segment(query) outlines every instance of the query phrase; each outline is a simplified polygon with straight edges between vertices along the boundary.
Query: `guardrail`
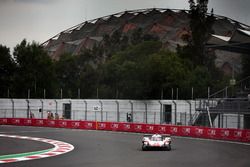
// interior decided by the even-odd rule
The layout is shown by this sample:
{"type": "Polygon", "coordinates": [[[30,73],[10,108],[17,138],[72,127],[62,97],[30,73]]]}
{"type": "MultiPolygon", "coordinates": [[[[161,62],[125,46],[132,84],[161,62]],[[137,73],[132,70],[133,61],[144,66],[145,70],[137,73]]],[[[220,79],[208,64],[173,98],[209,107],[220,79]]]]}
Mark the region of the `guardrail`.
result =
{"type": "Polygon", "coordinates": [[[173,125],[151,124],[136,123],[114,122],[108,122],[86,121],[64,120],[33,119],[21,118],[0,118],[0,125],[4,125],[27,126],[41,127],[64,128],[78,129],[89,130],[100,130],[113,131],[126,132],[145,133],[149,133],[168,134],[176,136],[184,136],[188,137],[201,138],[221,140],[226,140],[244,142],[250,142],[250,130],[232,129],[212,128],[192,126],[179,126],[173,125]]]}

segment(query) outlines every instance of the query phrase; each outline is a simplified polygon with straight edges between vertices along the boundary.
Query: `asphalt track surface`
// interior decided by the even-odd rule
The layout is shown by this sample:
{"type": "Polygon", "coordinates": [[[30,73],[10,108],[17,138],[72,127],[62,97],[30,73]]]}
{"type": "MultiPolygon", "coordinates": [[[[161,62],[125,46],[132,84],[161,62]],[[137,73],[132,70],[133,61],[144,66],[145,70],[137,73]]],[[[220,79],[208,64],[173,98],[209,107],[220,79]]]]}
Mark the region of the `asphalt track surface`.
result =
{"type": "MultiPolygon", "coordinates": [[[[27,161],[16,162],[12,163],[0,164],[0,167],[250,167],[250,145],[245,145],[233,143],[227,143],[215,141],[191,139],[191,138],[172,137],[172,151],[141,151],[141,143],[142,135],[138,134],[120,133],[116,132],[94,131],[79,130],[30,127],[0,126],[0,134],[7,134],[45,138],[63,141],[74,145],[75,149],[68,153],[53,157],[27,161]]],[[[51,145],[44,143],[32,141],[16,140],[0,137],[0,155],[11,154],[29,151],[37,151],[41,149],[47,149],[52,147],[51,145]]]]}

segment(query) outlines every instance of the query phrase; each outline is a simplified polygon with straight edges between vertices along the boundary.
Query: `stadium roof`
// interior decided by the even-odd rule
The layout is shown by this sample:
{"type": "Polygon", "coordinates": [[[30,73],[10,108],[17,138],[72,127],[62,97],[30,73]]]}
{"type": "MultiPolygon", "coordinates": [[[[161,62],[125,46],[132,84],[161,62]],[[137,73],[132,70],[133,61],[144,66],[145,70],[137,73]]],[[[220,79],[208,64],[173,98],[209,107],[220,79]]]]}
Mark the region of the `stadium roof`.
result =
{"type": "Polygon", "coordinates": [[[250,53],[250,30],[246,30],[238,28],[238,29],[235,30],[231,36],[222,36],[213,34],[207,44],[208,49],[209,48],[213,48],[222,50],[226,50],[231,52],[235,52],[239,53],[248,54],[250,53]]]}
{"type": "MultiPolygon", "coordinates": [[[[158,36],[160,40],[165,44],[163,45],[170,48],[168,49],[175,49],[177,45],[182,45],[186,43],[182,39],[183,35],[190,34],[188,10],[153,8],[152,8],[148,9],[133,10],[121,12],[84,22],[70,28],[59,33],[42,44],[52,57],[57,58],[63,53],[68,52],[66,53],[78,54],[82,49],[87,48],[92,49],[90,48],[96,44],[101,42],[105,34],[109,35],[116,31],[120,31],[124,34],[128,34],[132,30],[139,28],[146,34],[152,34],[158,36]]],[[[206,46],[212,48],[225,50],[240,53],[250,53],[250,28],[249,26],[224,16],[215,15],[215,21],[213,27],[214,33],[211,37],[206,46]]]]}

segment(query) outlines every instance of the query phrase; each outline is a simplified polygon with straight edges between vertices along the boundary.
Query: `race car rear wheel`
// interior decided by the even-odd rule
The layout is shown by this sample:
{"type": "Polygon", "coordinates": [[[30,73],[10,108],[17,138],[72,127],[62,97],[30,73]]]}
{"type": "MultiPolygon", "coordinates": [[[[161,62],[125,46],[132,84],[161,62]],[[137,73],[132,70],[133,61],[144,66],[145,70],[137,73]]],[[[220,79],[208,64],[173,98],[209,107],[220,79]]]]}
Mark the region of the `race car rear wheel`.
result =
{"type": "Polygon", "coordinates": [[[142,145],[142,151],[146,151],[147,150],[145,145],[142,145]]]}

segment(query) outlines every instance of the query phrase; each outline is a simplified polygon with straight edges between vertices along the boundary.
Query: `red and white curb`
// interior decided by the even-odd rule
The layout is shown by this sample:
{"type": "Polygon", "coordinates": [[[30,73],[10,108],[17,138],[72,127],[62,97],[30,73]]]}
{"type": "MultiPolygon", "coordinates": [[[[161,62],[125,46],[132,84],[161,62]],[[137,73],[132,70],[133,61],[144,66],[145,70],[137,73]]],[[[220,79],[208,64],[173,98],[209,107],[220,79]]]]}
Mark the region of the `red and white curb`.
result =
{"type": "MultiPolygon", "coordinates": [[[[22,161],[38,159],[43,158],[51,157],[67,153],[73,150],[74,148],[74,146],[68,143],[56,140],[48,139],[44,138],[30,137],[26,136],[8,135],[4,134],[0,134],[0,137],[6,137],[18,139],[23,139],[36,141],[48,143],[54,145],[54,147],[50,149],[45,150],[45,152],[42,151],[44,150],[34,152],[34,154],[31,153],[30,155],[25,155],[30,153],[13,154],[13,156],[10,155],[11,158],[6,158],[0,160],[0,164],[2,163],[6,163],[22,161]],[[36,155],[36,152],[43,152],[41,153],[37,153],[36,155]],[[20,156],[21,154],[25,154],[23,155],[25,156],[20,156]],[[15,155],[20,155],[16,157],[15,156],[15,155]]],[[[7,155],[3,155],[5,156],[7,155]]],[[[8,154],[7,156],[8,157],[8,154]]]]}

